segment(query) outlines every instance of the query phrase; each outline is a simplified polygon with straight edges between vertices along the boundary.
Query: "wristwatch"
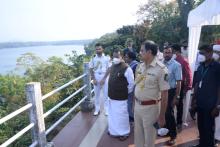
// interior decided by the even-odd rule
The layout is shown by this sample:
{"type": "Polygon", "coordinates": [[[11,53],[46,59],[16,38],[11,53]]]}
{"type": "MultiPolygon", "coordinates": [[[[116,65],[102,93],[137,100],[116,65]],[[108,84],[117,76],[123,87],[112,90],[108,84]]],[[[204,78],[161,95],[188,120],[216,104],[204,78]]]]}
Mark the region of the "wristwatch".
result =
{"type": "Polygon", "coordinates": [[[180,96],[177,96],[177,99],[180,99],[180,96]]]}

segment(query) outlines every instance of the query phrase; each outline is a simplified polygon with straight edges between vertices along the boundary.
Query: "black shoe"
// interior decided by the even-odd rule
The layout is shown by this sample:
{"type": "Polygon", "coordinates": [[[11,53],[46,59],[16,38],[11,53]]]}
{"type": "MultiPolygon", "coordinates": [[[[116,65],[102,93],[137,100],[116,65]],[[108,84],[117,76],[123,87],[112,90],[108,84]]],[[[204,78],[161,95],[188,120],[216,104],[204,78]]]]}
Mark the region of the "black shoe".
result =
{"type": "Polygon", "coordinates": [[[177,127],[177,131],[180,132],[182,131],[182,124],[178,124],[177,127]]]}
{"type": "Polygon", "coordinates": [[[189,111],[190,115],[193,120],[196,120],[195,114],[196,116],[196,110],[192,109],[189,109],[189,111]]]}
{"type": "Polygon", "coordinates": [[[171,139],[166,142],[166,143],[168,146],[172,146],[175,145],[176,141],[176,139],[171,139]]]}

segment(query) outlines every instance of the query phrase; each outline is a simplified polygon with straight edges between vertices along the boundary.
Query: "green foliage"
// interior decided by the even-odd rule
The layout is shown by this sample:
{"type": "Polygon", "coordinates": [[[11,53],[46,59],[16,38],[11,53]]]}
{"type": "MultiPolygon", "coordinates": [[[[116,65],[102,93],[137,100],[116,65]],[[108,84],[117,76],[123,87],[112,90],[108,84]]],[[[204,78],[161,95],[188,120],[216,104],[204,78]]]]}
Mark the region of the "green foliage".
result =
{"type": "MultiPolygon", "coordinates": [[[[178,6],[176,2],[174,2],[166,4],[161,4],[161,0],[150,0],[149,2],[141,7],[140,8],[138,12],[142,22],[142,25],[138,26],[137,25],[137,29],[142,28],[142,30],[144,30],[145,34],[141,34],[142,38],[141,40],[145,40],[147,39],[156,41],[158,44],[162,46],[164,42],[171,42],[175,43],[176,42],[180,42],[181,39],[184,39],[181,34],[180,32],[181,28],[181,18],[179,14],[180,12],[178,8],[178,6]]],[[[140,36],[138,33],[136,35],[140,36]]]]}
{"type": "MultiPolygon", "coordinates": [[[[153,40],[161,46],[159,47],[163,47],[164,42],[175,43],[181,43],[188,40],[188,29],[187,25],[188,13],[194,8],[200,4],[205,0],[179,0],[173,1],[169,3],[166,3],[162,0],[149,0],[146,4],[142,5],[137,12],[137,14],[139,17],[138,23],[135,25],[124,26],[120,28],[115,32],[109,33],[94,41],[85,48],[87,56],[91,56],[94,52],[94,44],[98,42],[103,44],[105,48],[105,52],[109,54],[114,46],[118,45],[125,49],[126,43],[127,38],[131,38],[135,41],[133,47],[139,51],[140,46],[143,41],[148,40],[153,40]]],[[[219,26],[204,27],[202,31],[201,39],[201,43],[210,43],[214,42],[219,35],[219,26]]]]}
{"type": "Polygon", "coordinates": [[[90,57],[95,54],[95,44],[99,42],[100,43],[102,44],[105,50],[104,51],[105,54],[110,55],[111,55],[112,51],[114,48],[118,48],[122,49],[126,47],[126,40],[129,38],[135,40],[134,35],[133,37],[134,30],[134,26],[123,26],[123,27],[118,29],[117,31],[113,33],[109,33],[104,35],[98,39],[95,40],[87,46],[85,47],[85,51],[87,56],[90,57]]]}
{"type": "Polygon", "coordinates": [[[27,80],[26,78],[15,75],[4,75],[6,76],[0,75],[0,93],[2,97],[6,100],[7,105],[12,105],[9,107],[13,109],[11,110],[14,110],[21,106],[25,103],[25,98],[24,100],[25,95],[24,91],[27,80]]]}
{"type": "MultiPolygon", "coordinates": [[[[68,63],[65,63],[62,58],[52,57],[45,61],[31,53],[27,53],[18,58],[17,63],[19,70],[25,71],[25,76],[20,76],[13,74],[4,75],[0,75],[0,118],[1,118],[16,110],[20,108],[26,104],[25,88],[25,84],[32,81],[41,83],[42,95],[43,95],[53,90],[74,79],[83,73],[83,69],[84,55],[78,56],[75,51],[70,55],[66,55],[67,60],[68,58],[68,63]]],[[[0,145],[9,138],[16,134],[17,132],[21,130],[29,124],[28,114],[25,112],[10,120],[0,126],[0,145]]],[[[73,93],[78,89],[83,86],[82,80],[75,83],[52,96],[48,98],[43,102],[44,108],[44,112],[46,112],[53,107],[58,103],[73,93]]],[[[84,96],[80,93],[65,104],[59,109],[46,118],[46,128],[48,128],[71,108],[84,96]]],[[[26,135],[14,142],[12,146],[17,147],[25,147],[31,144],[31,136],[29,131],[26,135]]],[[[53,138],[57,130],[54,130],[48,137],[49,139],[53,138]]],[[[59,127],[56,129],[60,129],[59,127]]]]}
{"type": "Polygon", "coordinates": [[[33,71],[33,69],[41,65],[42,64],[44,64],[44,61],[39,57],[32,53],[26,53],[24,54],[20,57],[17,59],[16,70],[26,71],[26,73],[24,74],[26,74],[33,71]]]}
{"type": "MultiPolygon", "coordinates": [[[[164,42],[176,43],[180,43],[188,40],[188,32],[187,21],[189,12],[203,2],[205,0],[177,0],[167,4],[161,4],[162,0],[150,0],[148,3],[140,7],[138,14],[139,15],[141,24],[137,26],[135,37],[136,35],[138,39],[142,41],[148,39],[154,40],[157,43],[161,46],[162,46],[164,42]]],[[[212,43],[219,37],[219,33],[220,27],[218,26],[207,26],[202,29],[201,39],[200,43],[212,43]]]]}
{"type": "Polygon", "coordinates": [[[203,27],[202,28],[201,35],[200,44],[210,44],[215,43],[216,40],[220,38],[220,26],[205,26],[203,27]]]}

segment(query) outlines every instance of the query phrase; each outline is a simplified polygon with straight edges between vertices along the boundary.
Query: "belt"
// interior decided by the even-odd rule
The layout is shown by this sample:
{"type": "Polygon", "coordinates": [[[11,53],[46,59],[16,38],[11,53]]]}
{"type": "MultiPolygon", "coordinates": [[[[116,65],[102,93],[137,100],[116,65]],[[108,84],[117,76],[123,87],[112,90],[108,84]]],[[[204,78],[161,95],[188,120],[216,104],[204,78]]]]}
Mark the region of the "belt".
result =
{"type": "Polygon", "coordinates": [[[97,72],[94,74],[98,74],[101,75],[106,73],[104,72],[97,72]]]}
{"type": "Polygon", "coordinates": [[[144,101],[138,100],[136,97],[135,100],[139,103],[137,104],[144,105],[153,105],[158,104],[161,100],[162,99],[156,100],[148,100],[144,101]]]}

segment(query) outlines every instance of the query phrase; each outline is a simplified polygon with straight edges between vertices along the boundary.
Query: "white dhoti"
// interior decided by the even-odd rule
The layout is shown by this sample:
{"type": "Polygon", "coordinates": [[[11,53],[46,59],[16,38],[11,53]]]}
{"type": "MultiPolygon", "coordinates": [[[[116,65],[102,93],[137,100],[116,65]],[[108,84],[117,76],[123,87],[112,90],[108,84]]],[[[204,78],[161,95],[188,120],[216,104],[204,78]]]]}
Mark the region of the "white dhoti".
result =
{"type": "Polygon", "coordinates": [[[125,136],[129,135],[130,132],[129,117],[127,106],[127,100],[114,100],[110,99],[109,101],[108,112],[109,110],[108,121],[108,130],[111,135],[116,136],[125,136]]]}
{"type": "Polygon", "coordinates": [[[97,81],[98,84],[96,85],[94,85],[95,101],[95,111],[99,112],[100,110],[101,103],[101,99],[100,94],[102,89],[103,91],[104,106],[104,110],[108,113],[107,110],[108,112],[108,78],[106,78],[104,85],[100,86],[102,85],[99,84],[100,82],[103,78],[105,74],[106,73],[100,73],[102,74],[96,73],[95,72],[95,77],[97,81]]]}
{"type": "Polygon", "coordinates": [[[220,114],[217,118],[216,116],[215,123],[215,139],[219,140],[220,142],[220,114]]]}

